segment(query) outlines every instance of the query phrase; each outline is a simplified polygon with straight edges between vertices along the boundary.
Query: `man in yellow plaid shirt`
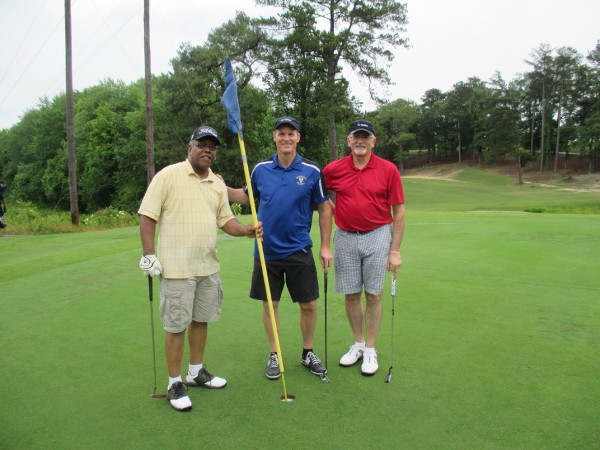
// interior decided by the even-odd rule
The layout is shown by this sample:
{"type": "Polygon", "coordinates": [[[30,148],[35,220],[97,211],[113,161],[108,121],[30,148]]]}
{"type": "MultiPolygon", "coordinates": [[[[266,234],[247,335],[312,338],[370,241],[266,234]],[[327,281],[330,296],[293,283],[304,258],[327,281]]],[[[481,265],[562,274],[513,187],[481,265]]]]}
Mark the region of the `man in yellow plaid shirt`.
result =
{"type": "Polygon", "coordinates": [[[212,163],[216,160],[219,139],[215,129],[202,125],[194,131],[189,142],[187,159],[166,167],[157,173],[148,187],[138,212],[140,216],[140,229],[143,251],[140,266],[146,276],[160,276],[160,314],[166,334],[165,347],[169,377],[167,398],[173,408],[179,411],[188,411],[193,407],[184,385],[211,388],[224,388],[227,380],[208,373],[204,361],[204,353],[207,337],[208,323],[220,319],[222,292],[216,247],[217,227],[233,236],[262,237],[262,225],[244,225],[235,218],[230,208],[225,184],[211,170],[212,163]],[[185,332],[187,328],[190,351],[190,362],[187,376],[182,381],[181,370],[185,332]],[[154,241],[158,224],[158,252],[155,252],[154,241]]]}

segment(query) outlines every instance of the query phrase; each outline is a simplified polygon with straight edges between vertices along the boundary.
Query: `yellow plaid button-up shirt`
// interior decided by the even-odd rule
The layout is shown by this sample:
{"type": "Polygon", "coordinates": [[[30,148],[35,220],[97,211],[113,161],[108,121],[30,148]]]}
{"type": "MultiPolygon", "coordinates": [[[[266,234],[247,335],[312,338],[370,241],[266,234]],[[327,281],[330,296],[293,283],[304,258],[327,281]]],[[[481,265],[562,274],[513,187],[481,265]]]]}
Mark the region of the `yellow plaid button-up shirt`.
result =
{"type": "Polygon", "coordinates": [[[138,212],[157,221],[158,229],[158,237],[157,256],[163,267],[163,277],[181,279],[196,276],[205,276],[218,272],[220,267],[218,262],[216,244],[217,230],[234,217],[229,205],[226,187],[222,181],[209,169],[208,177],[203,180],[196,174],[187,158],[185,161],[168,166],[157,173],[148,187],[138,212]]]}

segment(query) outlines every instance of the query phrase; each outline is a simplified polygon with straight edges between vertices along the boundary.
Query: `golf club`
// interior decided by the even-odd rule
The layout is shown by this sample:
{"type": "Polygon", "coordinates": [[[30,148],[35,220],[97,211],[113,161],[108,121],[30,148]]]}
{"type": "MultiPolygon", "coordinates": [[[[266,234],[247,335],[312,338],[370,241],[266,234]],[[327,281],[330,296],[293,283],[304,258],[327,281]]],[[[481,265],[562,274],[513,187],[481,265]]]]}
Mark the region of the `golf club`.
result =
{"type": "Polygon", "coordinates": [[[326,371],[320,375],[321,380],[325,383],[329,383],[330,381],[327,374],[328,360],[328,337],[327,333],[328,327],[327,304],[328,282],[328,271],[326,268],[324,271],[324,324],[325,328],[324,332],[325,344],[325,365],[326,371]]]}
{"type": "Polygon", "coordinates": [[[385,379],[385,383],[390,383],[392,377],[393,359],[393,352],[394,330],[394,307],[396,291],[396,274],[394,273],[392,274],[391,289],[392,302],[391,317],[391,352],[390,350],[391,358],[390,366],[388,372],[388,373],[385,379]]]}
{"type": "Polygon", "coordinates": [[[150,307],[150,319],[151,327],[152,343],[153,365],[154,383],[154,387],[153,394],[150,396],[153,398],[166,398],[166,394],[157,393],[157,379],[156,362],[155,339],[154,328],[153,305],[153,281],[151,276],[148,276],[148,283],[150,307]]]}

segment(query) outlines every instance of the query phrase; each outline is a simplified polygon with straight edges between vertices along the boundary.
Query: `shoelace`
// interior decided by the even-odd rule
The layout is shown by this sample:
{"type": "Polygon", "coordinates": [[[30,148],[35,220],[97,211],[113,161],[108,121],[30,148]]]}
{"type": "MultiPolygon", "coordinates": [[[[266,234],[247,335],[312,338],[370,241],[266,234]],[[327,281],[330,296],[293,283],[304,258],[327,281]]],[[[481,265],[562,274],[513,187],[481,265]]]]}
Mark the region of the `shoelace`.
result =
{"type": "Polygon", "coordinates": [[[369,354],[363,354],[363,356],[366,356],[367,360],[367,362],[371,363],[372,362],[377,362],[377,357],[376,353],[372,352],[367,353],[369,354]]]}
{"type": "Polygon", "coordinates": [[[310,364],[322,364],[320,360],[313,352],[309,352],[307,355],[310,364]]]}
{"type": "Polygon", "coordinates": [[[273,354],[274,355],[270,355],[269,360],[269,366],[272,367],[277,367],[279,366],[278,362],[278,358],[277,355],[273,354]]]}
{"type": "Polygon", "coordinates": [[[206,367],[203,367],[199,370],[198,375],[198,376],[201,382],[204,383],[211,381],[214,377],[213,375],[208,372],[205,368],[206,367]]]}
{"type": "Polygon", "coordinates": [[[173,393],[173,399],[178,399],[187,395],[187,390],[186,386],[182,383],[176,383],[172,385],[173,393]]]}
{"type": "Polygon", "coordinates": [[[358,346],[360,345],[353,344],[347,353],[350,354],[359,353],[364,353],[364,347],[358,346]]]}

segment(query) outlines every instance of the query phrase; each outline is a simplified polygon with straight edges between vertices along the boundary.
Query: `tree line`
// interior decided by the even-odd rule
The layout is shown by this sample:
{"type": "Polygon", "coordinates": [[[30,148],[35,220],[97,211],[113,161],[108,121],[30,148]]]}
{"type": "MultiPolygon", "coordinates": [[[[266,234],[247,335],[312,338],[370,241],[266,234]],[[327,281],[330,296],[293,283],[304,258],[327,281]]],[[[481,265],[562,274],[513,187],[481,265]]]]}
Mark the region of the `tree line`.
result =
{"type": "MultiPolygon", "coordinates": [[[[457,155],[459,162],[467,151],[478,156],[480,163],[495,163],[510,153],[522,166],[535,159],[541,170],[556,170],[559,153],[585,156],[594,171],[600,159],[600,41],[586,56],[569,47],[554,49],[544,44],[533,50],[527,60],[530,70],[507,82],[498,72],[488,81],[473,77],[455,84],[448,92],[430,88],[418,102],[401,99],[387,102],[371,91],[379,106],[373,111],[363,112],[361,102],[350,94],[346,73],[352,69],[370,86],[386,87],[391,82],[385,70],[394,57],[394,49],[408,44],[402,27],[407,23],[406,5],[388,0],[373,2],[374,7],[348,0],[335,2],[275,0],[257,0],[258,4],[280,5],[281,13],[274,17],[252,19],[242,13],[211,32],[203,45],[182,44],[172,62],[171,72],[152,77],[156,170],[183,159],[191,131],[202,123],[217,128],[222,142],[214,168],[234,187],[245,183],[236,136],[227,131],[226,115],[220,101],[224,89],[223,60],[229,56],[235,67],[248,161],[251,165],[275,152],[271,137],[274,118],[287,113],[299,119],[302,135],[299,150],[302,155],[323,165],[343,154],[348,123],[361,115],[373,121],[377,132],[377,154],[397,163],[400,169],[413,148],[427,151],[431,161],[440,156],[457,155]]],[[[145,95],[144,79],[129,84],[107,78],[97,85],[74,93],[78,189],[81,212],[91,212],[110,206],[127,211],[136,211],[146,186],[145,95]]],[[[69,195],[64,93],[51,99],[42,98],[36,108],[26,111],[17,124],[0,132],[0,180],[7,184],[7,198],[30,201],[38,205],[69,210],[69,195]]]]}

